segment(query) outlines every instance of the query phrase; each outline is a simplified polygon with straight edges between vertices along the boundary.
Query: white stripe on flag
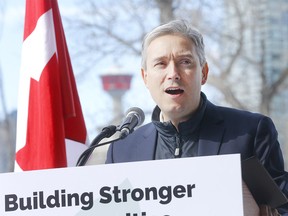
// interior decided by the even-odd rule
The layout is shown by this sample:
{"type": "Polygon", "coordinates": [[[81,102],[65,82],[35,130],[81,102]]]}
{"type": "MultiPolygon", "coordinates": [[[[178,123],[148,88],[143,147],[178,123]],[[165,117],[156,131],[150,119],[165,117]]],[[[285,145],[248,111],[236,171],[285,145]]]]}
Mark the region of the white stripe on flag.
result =
{"type": "Polygon", "coordinates": [[[52,9],[50,9],[38,19],[37,24],[35,29],[24,41],[22,47],[22,56],[20,72],[19,95],[22,95],[18,99],[18,106],[22,109],[18,109],[17,118],[17,147],[16,151],[17,151],[25,146],[27,129],[28,109],[29,94],[30,84],[30,77],[38,81],[39,81],[41,75],[44,68],[51,58],[56,51],[55,36],[52,9]]]}
{"type": "Polygon", "coordinates": [[[37,24],[35,29],[26,39],[23,43],[22,52],[22,57],[23,61],[21,66],[22,72],[29,74],[31,78],[36,79],[34,80],[39,81],[41,75],[44,68],[53,55],[56,51],[56,42],[54,29],[52,9],[50,9],[38,19],[37,24]]]}
{"type": "Polygon", "coordinates": [[[77,162],[79,158],[82,153],[83,152],[87,149],[87,145],[85,145],[82,143],[71,140],[66,138],[65,141],[66,146],[66,150],[67,166],[70,167],[76,166],[77,162]]]}

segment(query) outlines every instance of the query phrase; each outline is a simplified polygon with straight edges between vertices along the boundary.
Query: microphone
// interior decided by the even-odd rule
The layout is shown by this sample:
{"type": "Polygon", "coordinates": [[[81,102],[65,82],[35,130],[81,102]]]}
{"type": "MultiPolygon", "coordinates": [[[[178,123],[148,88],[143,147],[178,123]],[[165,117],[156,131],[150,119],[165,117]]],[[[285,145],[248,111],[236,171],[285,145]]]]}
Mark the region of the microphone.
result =
{"type": "Polygon", "coordinates": [[[77,162],[76,166],[84,166],[95,148],[99,147],[124,138],[133,132],[134,128],[137,126],[141,125],[144,121],[145,117],[144,113],[141,109],[136,107],[132,107],[126,112],[126,116],[121,125],[116,127],[117,126],[112,125],[103,128],[101,133],[97,136],[94,139],[88,149],[85,150],[80,156],[77,162]],[[119,138],[102,143],[98,143],[104,138],[108,138],[115,134],[116,130],[120,132],[120,134],[119,138]]]}
{"type": "Polygon", "coordinates": [[[131,107],[133,108],[128,109],[126,113],[126,116],[121,125],[119,126],[120,136],[121,139],[125,138],[125,137],[133,132],[135,127],[138,126],[140,126],[144,121],[145,117],[144,113],[140,108],[136,107],[131,107]]]}
{"type": "Polygon", "coordinates": [[[107,142],[102,144],[99,144],[100,141],[104,138],[108,138],[115,134],[117,129],[117,127],[113,125],[109,125],[111,126],[104,127],[101,132],[98,136],[96,136],[90,145],[88,149],[87,149],[82,153],[78,159],[76,166],[84,166],[87,162],[92,153],[95,148],[101,146],[105,144],[109,144],[107,142]]]}

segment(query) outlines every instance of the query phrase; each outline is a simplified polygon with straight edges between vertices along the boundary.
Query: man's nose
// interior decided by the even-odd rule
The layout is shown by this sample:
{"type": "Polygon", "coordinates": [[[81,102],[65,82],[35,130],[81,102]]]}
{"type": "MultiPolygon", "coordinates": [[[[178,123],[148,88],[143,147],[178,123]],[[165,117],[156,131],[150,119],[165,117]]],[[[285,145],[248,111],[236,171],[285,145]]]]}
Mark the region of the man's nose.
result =
{"type": "Polygon", "coordinates": [[[177,67],[177,66],[174,62],[170,62],[167,68],[168,79],[177,80],[181,79],[180,78],[180,76],[179,69],[177,67]]]}

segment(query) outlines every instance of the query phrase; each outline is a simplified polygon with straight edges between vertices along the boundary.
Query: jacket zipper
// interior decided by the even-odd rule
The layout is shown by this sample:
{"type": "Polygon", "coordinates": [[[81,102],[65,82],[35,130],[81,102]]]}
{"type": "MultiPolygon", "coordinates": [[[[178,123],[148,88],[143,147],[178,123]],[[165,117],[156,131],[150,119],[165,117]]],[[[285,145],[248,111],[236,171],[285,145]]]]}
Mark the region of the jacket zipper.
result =
{"type": "Polygon", "coordinates": [[[176,136],[176,147],[174,152],[174,156],[177,158],[180,157],[180,147],[181,149],[180,143],[181,145],[180,141],[180,137],[178,136],[176,136]]]}

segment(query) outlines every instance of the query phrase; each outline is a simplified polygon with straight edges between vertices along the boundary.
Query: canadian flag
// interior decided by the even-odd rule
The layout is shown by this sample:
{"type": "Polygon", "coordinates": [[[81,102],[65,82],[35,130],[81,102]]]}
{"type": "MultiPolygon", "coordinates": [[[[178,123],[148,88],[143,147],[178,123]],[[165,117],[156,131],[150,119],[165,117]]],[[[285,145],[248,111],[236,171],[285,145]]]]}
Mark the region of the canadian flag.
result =
{"type": "Polygon", "coordinates": [[[22,49],[22,60],[21,64],[18,103],[15,170],[32,170],[64,167],[75,165],[80,154],[86,149],[87,137],[87,133],[71,64],[59,10],[57,0],[26,0],[26,9],[24,29],[24,39],[22,49]]]}

